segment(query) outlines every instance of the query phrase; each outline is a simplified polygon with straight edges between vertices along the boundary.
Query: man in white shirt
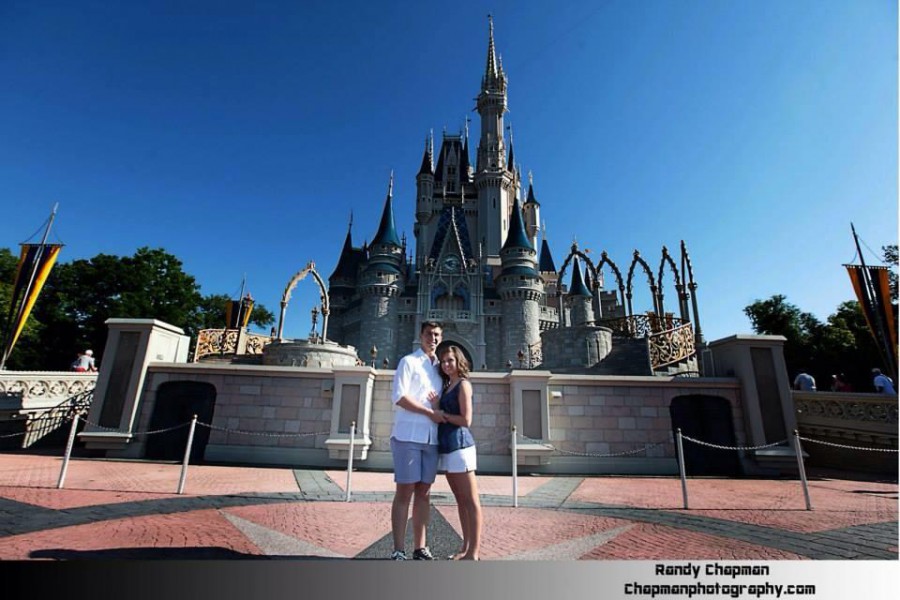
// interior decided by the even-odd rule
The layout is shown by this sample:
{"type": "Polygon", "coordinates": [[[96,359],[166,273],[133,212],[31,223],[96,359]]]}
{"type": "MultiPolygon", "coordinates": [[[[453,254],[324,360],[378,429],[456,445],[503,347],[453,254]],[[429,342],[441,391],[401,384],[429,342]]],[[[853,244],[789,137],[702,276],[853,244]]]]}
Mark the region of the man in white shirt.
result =
{"type": "Polygon", "coordinates": [[[887,376],[883,374],[877,367],[871,370],[874,377],[873,384],[877,393],[889,395],[896,395],[897,393],[893,385],[893,381],[887,376]]]}
{"type": "Polygon", "coordinates": [[[394,374],[392,393],[394,416],[391,444],[396,490],[392,505],[392,530],[394,545],[391,560],[406,560],[405,542],[410,500],[413,500],[412,520],[413,524],[414,560],[434,560],[426,542],[426,530],[430,514],[430,488],[436,477],[438,461],[437,442],[437,423],[442,422],[442,415],[433,409],[430,400],[433,395],[440,393],[442,385],[436,352],[442,338],[442,327],[438,322],[422,322],[420,333],[421,348],[401,359],[394,374]]]}

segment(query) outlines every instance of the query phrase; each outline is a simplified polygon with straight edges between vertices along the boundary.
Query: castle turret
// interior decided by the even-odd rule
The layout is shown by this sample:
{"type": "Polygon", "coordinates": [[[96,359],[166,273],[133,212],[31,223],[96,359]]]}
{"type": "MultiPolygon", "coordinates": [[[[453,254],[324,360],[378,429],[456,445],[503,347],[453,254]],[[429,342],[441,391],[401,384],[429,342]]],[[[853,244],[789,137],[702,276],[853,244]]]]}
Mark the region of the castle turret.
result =
{"type": "Polygon", "coordinates": [[[423,256],[427,242],[424,234],[426,226],[432,214],[434,190],[433,143],[433,136],[426,140],[421,166],[416,178],[417,186],[416,213],[416,222],[414,226],[414,234],[416,238],[416,257],[423,256]]]}
{"type": "Polygon", "coordinates": [[[529,172],[529,186],[526,200],[523,206],[523,214],[525,222],[526,233],[531,241],[533,246],[537,247],[537,235],[540,228],[540,205],[535,196],[533,188],[533,177],[529,172]]]}
{"type": "Polygon", "coordinates": [[[397,357],[397,337],[395,333],[397,318],[397,304],[399,295],[405,282],[403,272],[403,245],[397,233],[394,220],[392,202],[393,173],[391,179],[379,228],[369,247],[369,255],[367,264],[361,275],[358,288],[361,298],[361,321],[367,324],[360,333],[359,345],[357,349],[362,359],[367,361],[371,348],[377,348],[379,358],[394,362],[397,357]]]}
{"type": "Polygon", "coordinates": [[[340,311],[346,307],[355,290],[357,273],[359,265],[359,251],[353,248],[351,235],[352,223],[352,217],[338,263],[334,271],[329,278],[329,295],[331,310],[340,311]]]}
{"type": "Polygon", "coordinates": [[[502,326],[504,333],[501,339],[503,362],[509,360],[516,364],[518,352],[523,351],[527,356],[529,348],[540,340],[540,307],[544,299],[544,288],[541,278],[536,269],[536,252],[526,234],[518,198],[515,198],[511,214],[509,234],[500,252],[501,272],[495,283],[502,302],[502,326]]]}
{"type": "Polygon", "coordinates": [[[592,304],[592,295],[585,283],[582,274],[578,258],[576,256],[573,261],[573,273],[568,298],[571,313],[571,323],[573,326],[594,325],[594,316],[592,304]]]}

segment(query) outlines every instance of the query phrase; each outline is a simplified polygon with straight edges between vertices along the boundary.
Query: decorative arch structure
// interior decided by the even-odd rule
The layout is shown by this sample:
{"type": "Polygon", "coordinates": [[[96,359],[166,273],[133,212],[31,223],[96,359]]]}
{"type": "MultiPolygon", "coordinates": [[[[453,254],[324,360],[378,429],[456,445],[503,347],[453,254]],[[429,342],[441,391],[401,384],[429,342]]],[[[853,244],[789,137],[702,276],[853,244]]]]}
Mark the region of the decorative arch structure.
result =
{"type": "Polygon", "coordinates": [[[321,339],[324,342],[327,338],[327,331],[328,317],[330,313],[330,303],[328,293],[324,281],[315,268],[314,261],[309,261],[305,267],[294,275],[286,286],[282,296],[280,313],[277,332],[277,339],[283,342],[283,332],[285,313],[292,293],[297,284],[309,274],[311,274],[319,288],[320,293],[321,307],[323,317],[321,339]]]}
{"type": "Polygon", "coordinates": [[[632,298],[633,294],[632,292],[633,288],[632,283],[635,268],[639,263],[647,276],[651,294],[654,305],[653,309],[656,314],[660,315],[658,292],[658,288],[651,269],[647,263],[640,255],[639,250],[634,250],[632,262],[629,269],[627,277],[626,290],[627,314],[633,316],[632,298]]]}
{"type": "MultiPolygon", "coordinates": [[[[620,271],[617,265],[608,256],[607,252],[603,251],[601,254],[601,259],[597,266],[597,273],[599,274],[604,265],[608,265],[614,274],[620,294],[620,300],[624,302],[626,287],[620,271]]],[[[596,281],[595,279],[595,285],[599,285],[596,281]]]]}
{"type": "Polygon", "coordinates": [[[572,244],[570,251],[558,271],[558,280],[561,284],[557,286],[556,295],[559,300],[558,306],[560,307],[559,314],[559,321],[560,327],[565,326],[564,319],[565,312],[562,308],[563,304],[561,300],[562,292],[562,284],[566,271],[574,257],[577,257],[584,261],[589,268],[592,280],[592,287],[591,291],[592,295],[596,295],[597,289],[599,286],[599,271],[587,255],[579,249],[577,243],[572,244]]]}
{"type": "Polygon", "coordinates": [[[663,283],[666,264],[669,266],[669,270],[673,273],[678,302],[680,316],[683,322],[687,322],[690,320],[687,308],[687,299],[684,285],[674,261],[670,255],[666,246],[663,246],[658,275],[658,304],[660,313],[664,314],[664,300],[663,283]]]}

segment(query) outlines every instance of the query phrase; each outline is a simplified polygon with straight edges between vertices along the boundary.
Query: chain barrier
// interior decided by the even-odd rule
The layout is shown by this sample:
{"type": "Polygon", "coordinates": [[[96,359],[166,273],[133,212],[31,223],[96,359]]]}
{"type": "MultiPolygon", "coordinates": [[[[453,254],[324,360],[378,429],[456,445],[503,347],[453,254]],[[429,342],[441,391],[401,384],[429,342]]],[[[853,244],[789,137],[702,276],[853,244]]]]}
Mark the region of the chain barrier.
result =
{"type": "Polygon", "coordinates": [[[800,440],[818,444],[840,448],[854,450],[878,452],[890,452],[897,453],[899,449],[870,448],[840,444],[819,440],[812,439],[800,436],[800,440]]]}
{"type": "Polygon", "coordinates": [[[326,435],[330,435],[330,431],[323,432],[303,433],[269,432],[255,432],[243,430],[230,429],[213,425],[198,421],[197,424],[212,430],[243,435],[266,437],[306,437],[326,435]]]}
{"type": "Polygon", "coordinates": [[[134,437],[154,435],[154,434],[163,433],[176,430],[181,429],[190,425],[189,422],[167,428],[143,432],[133,432],[130,434],[134,437]]]}
{"type": "Polygon", "coordinates": [[[780,440],[780,441],[762,445],[754,446],[737,446],[733,447],[714,444],[712,443],[694,439],[686,435],[682,434],[682,439],[693,442],[700,445],[722,450],[737,450],[746,451],[763,449],[782,445],[788,443],[787,439],[780,440]]]}
{"type": "MultiPolygon", "coordinates": [[[[93,427],[99,430],[113,432],[120,432],[119,428],[115,427],[111,427],[103,426],[97,423],[84,419],[84,423],[93,427]]],[[[131,435],[136,435],[135,433],[131,435]]]]}
{"type": "Polygon", "coordinates": [[[557,448],[551,444],[545,443],[539,440],[535,440],[522,434],[517,434],[517,438],[534,443],[558,453],[566,455],[590,457],[593,458],[607,458],[637,454],[668,443],[668,441],[659,442],[631,450],[614,453],[592,453],[569,451],[557,448]]]}

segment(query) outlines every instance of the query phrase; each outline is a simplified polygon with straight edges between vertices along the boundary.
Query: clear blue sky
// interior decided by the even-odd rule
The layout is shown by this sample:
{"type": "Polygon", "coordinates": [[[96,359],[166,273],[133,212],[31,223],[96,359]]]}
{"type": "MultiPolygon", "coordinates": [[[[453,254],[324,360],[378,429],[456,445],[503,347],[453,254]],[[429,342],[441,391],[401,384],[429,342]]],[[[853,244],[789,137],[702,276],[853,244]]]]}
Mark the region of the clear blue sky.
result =
{"type": "MultiPolygon", "coordinates": [[[[555,258],[559,265],[574,237],[598,256],[603,249],[625,269],[635,248],[656,268],[661,247],[687,242],[698,283],[701,323],[709,340],[751,330],[742,307],[777,293],[822,319],[854,294],[842,264],[854,258],[850,221],[873,251],[898,240],[897,3],[884,0],[782,0],[398,2],[376,1],[42,2],[7,0],[0,5],[0,245],[13,248],[39,228],[55,202],[60,202],[54,237],[65,243],[62,262],[103,253],[130,255],[140,246],[161,247],[179,257],[206,293],[237,294],[244,273],[253,296],[277,313],[284,284],[311,259],[327,278],[336,264],[352,209],[354,243],[373,238],[392,168],[397,226],[412,240],[415,180],[428,130],[458,132],[468,115],[476,139],[479,123],[473,109],[486,57],[488,11],[494,14],[496,44],[509,79],[509,107],[517,161],[531,171],[555,258]]],[[[316,293],[309,278],[296,291],[287,315],[286,335],[305,337],[316,293]]],[[[634,309],[649,309],[649,293],[638,293],[634,309]]]]}

